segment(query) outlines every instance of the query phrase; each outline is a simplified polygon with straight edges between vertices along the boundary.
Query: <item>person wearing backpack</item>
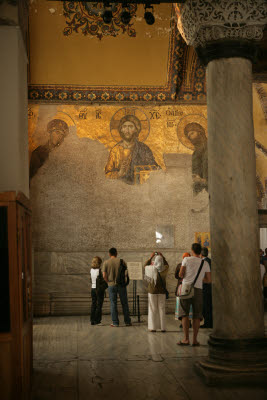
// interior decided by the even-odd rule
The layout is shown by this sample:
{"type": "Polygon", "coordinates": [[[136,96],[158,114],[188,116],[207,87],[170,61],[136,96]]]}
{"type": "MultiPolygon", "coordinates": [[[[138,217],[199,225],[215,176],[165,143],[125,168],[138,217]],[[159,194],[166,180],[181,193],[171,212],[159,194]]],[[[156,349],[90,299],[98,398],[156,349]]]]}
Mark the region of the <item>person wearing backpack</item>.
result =
{"type": "Polygon", "coordinates": [[[124,321],[126,326],[132,326],[131,321],[128,303],[127,290],[127,285],[129,284],[129,280],[126,262],[124,260],[117,258],[117,252],[116,248],[111,248],[109,251],[109,260],[105,261],[103,267],[103,276],[105,280],[108,285],[108,289],[111,308],[111,314],[112,322],[111,327],[119,327],[119,321],[117,305],[117,297],[119,294],[120,301],[122,306],[124,317],[124,321]]]}
{"type": "Polygon", "coordinates": [[[102,263],[102,259],[97,256],[92,259],[90,274],[91,274],[91,283],[92,281],[91,294],[92,301],[91,308],[91,325],[101,325],[102,313],[102,307],[104,299],[105,291],[107,284],[104,279],[100,268],[102,263]]]}

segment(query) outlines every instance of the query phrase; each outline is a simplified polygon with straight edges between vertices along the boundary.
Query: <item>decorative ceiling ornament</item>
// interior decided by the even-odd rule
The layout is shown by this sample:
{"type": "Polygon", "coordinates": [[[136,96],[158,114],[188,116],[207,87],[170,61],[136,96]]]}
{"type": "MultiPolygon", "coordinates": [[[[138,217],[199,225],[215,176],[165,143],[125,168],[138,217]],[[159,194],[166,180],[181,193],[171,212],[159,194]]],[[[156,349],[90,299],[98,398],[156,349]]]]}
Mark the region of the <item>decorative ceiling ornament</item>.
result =
{"type": "MultiPolygon", "coordinates": [[[[136,32],[133,27],[133,23],[129,23],[128,25],[123,24],[120,17],[123,10],[122,4],[116,4],[112,3],[110,7],[113,15],[111,22],[108,24],[103,21],[102,14],[104,7],[104,3],[88,2],[84,2],[64,1],[63,4],[64,15],[66,19],[67,28],[66,26],[63,31],[65,36],[70,36],[73,32],[77,33],[80,32],[84,35],[90,35],[101,39],[105,36],[111,36],[115,37],[121,33],[126,33],[131,37],[136,37],[136,32]]],[[[129,11],[132,17],[135,15],[137,8],[137,4],[129,4],[129,11]]]]}
{"type": "Polygon", "coordinates": [[[208,43],[220,40],[260,40],[263,36],[264,25],[267,24],[267,9],[265,0],[187,0],[184,5],[176,4],[174,8],[178,19],[178,29],[188,45],[192,45],[196,48],[203,47],[208,43]]]}

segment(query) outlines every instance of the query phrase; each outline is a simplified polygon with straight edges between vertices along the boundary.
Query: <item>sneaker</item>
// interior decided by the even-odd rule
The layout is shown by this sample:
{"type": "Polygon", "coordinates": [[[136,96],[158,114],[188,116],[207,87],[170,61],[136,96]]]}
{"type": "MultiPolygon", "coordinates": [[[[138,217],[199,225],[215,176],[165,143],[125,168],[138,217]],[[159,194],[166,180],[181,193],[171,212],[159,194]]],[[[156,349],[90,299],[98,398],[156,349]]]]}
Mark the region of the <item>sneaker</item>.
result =
{"type": "Polygon", "coordinates": [[[94,324],[98,326],[103,326],[103,323],[102,322],[98,322],[94,324]]]}
{"type": "Polygon", "coordinates": [[[119,327],[119,325],[110,324],[110,327],[119,327]]]}
{"type": "Polygon", "coordinates": [[[95,322],[91,322],[91,325],[95,325],[95,322]]]}

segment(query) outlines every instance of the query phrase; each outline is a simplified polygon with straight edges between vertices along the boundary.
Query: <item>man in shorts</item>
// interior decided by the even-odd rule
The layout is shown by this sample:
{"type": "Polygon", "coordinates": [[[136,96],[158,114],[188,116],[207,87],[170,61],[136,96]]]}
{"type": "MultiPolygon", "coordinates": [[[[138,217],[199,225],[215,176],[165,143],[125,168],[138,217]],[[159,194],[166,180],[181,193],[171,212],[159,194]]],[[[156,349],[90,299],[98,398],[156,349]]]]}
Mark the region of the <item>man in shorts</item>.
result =
{"type": "MultiPolygon", "coordinates": [[[[203,260],[203,266],[194,286],[194,297],[187,299],[180,299],[179,318],[182,322],[184,336],[183,340],[179,341],[177,345],[187,346],[190,344],[189,339],[189,314],[190,306],[192,303],[193,313],[193,341],[192,346],[198,346],[200,345],[197,339],[200,323],[203,318],[202,314],[203,304],[203,281],[206,283],[211,283],[211,276],[210,267],[207,261],[203,260]]],[[[183,259],[179,275],[183,279],[183,283],[188,284],[192,284],[196,277],[202,261],[201,254],[202,249],[200,243],[192,243],[192,256],[183,259]]]]}

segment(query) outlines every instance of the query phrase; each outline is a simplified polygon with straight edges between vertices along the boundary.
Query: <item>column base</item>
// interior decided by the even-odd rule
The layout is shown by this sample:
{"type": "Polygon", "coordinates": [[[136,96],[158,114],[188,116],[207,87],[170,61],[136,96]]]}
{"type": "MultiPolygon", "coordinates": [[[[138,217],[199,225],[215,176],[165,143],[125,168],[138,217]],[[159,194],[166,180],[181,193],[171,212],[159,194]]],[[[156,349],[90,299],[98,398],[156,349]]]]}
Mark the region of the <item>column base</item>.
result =
{"type": "Polygon", "coordinates": [[[207,359],[200,361],[195,364],[195,370],[201,377],[207,385],[213,386],[216,385],[262,385],[262,384],[266,385],[267,379],[267,338],[258,339],[238,340],[228,340],[216,338],[211,335],[209,342],[209,356],[207,359]]]}
{"type": "Polygon", "coordinates": [[[238,366],[234,366],[228,367],[219,365],[214,363],[208,359],[195,363],[194,367],[196,372],[203,380],[205,384],[209,386],[232,385],[257,385],[261,386],[262,385],[266,386],[267,376],[267,366],[261,365],[255,365],[244,367],[238,366]]]}

